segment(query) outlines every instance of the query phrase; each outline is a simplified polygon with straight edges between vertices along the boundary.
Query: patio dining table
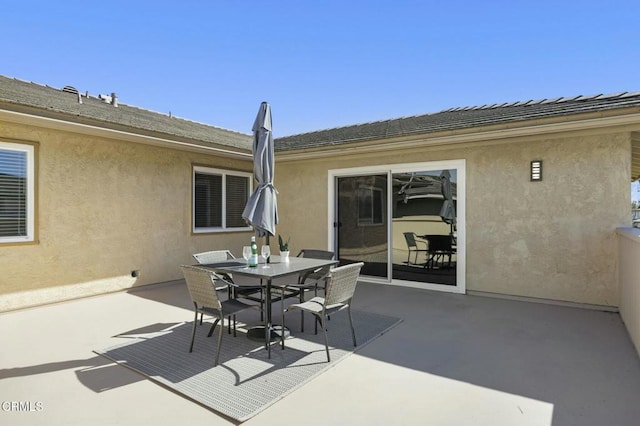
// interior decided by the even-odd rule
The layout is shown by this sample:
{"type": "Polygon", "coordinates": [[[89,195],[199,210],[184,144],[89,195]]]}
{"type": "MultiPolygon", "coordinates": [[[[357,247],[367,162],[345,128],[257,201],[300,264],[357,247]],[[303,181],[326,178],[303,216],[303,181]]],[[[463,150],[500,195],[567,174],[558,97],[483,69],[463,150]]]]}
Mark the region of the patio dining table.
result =
{"type": "MultiPolygon", "coordinates": [[[[259,279],[265,290],[265,308],[266,312],[265,337],[265,343],[269,358],[271,357],[271,334],[272,326],[271,289],[273,280],[279,278],[295,275],[309,271],[313,271],[323,267],[339,264],[337,260],[332,260],[297,257],[292,257],[285,261],[276,255],[270,257],[271,263],[261,263],[256,267],[249,267],[243,263],[241,265],[237,259],[209,264],[201,264],[197,266],[208,268],[218,272],[230,273],[259,279]]],[[[241,283],[238,287],[242,287],[241,283]]]]}

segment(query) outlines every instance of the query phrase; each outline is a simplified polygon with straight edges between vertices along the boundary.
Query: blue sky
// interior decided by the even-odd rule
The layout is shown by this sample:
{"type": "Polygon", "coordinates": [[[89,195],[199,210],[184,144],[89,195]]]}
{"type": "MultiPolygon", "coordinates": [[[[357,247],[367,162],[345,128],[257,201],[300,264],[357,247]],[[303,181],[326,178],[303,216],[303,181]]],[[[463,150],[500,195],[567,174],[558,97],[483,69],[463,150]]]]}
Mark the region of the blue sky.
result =
{"type": "Polygon", "coordinates": [[[26,1],[4,4],[0,18],[2,28],[0,74],[61,88],[68,84],[93,94],[117,92],[120,102],[242,132],[249,133],[261,100],[272,105],[275,137],[371,121],[435,112],[451,107],[565,96],[639,90],[640,48],[640,1],[579,1],[373,1],[236,1],[228,0],[194,1],[26,1]]]}

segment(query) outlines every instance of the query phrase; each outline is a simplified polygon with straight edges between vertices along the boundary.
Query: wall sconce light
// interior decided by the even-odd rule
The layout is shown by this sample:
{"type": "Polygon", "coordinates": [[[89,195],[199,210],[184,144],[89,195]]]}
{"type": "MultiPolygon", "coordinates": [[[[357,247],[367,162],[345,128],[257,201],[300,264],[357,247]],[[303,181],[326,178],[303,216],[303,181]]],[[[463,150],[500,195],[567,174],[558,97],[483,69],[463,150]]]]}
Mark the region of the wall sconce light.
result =
{"type": "Polygon", "coordinates": [[[531,161],[530,168],[530,179],[532,182],[537,181],[542,181],[542,167],[543,163],[542,160],[533,160],[535,161],[531,161]]]}

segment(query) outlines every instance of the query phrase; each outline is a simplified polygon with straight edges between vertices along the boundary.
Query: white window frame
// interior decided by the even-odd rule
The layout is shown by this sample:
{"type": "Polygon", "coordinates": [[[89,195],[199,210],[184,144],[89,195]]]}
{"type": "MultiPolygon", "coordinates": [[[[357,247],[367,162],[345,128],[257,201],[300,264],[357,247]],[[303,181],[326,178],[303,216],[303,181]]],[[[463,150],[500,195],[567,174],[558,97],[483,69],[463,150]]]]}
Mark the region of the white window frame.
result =
{"type": "Polygon", "coordinates": [[[226,180],[227,176],[247,177],[249,183],[248,188],[248,196],[250,196],[253,190],[253,177],[251,173],[237,171],[233,171],[215,168],[203,166],[193,166],[192,169],[192,218],[192,233],[197,234],[223,232],[244,232],[252,230],[251,226],[239,227],[226,227],[226,210],[227,206],[226,187],[226,180]],[[218,227],[196,227],[195,223],[196,205],[196,193],[195,195],[196,186],[195,181],[196,173],[203,174],[217,175],[222,177],[222,226],[218,227]]]}
{"type": "Polygon", "coordinates": [[[4,150],[24,152],[27,154],[27,236],[0,237],[0,244],[9,243],[26,243],[35,241],[35,189],[36,185],[35,178],[35,149],[34,145],[25,144],[10,142],[0,141],[0,150],[4,150]]]}

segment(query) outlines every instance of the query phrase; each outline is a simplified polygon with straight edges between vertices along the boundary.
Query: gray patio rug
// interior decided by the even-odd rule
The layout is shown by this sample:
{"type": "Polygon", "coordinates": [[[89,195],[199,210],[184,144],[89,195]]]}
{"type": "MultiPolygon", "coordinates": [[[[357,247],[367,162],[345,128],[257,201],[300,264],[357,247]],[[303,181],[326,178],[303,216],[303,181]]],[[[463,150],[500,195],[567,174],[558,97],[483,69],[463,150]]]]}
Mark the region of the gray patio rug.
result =
{"type": "Polygon", "coordinates": [[[123,344],[95,352],[133,370],[210,409],[241,422],[247,420],[339,362],[354,351],[364,346],[400,323],[400,319],[354,310],[353,317],[358,346],[353,348],[346,311],[333,315],[328,323],[328,335],[332,363],[326,363],[326,355],[321,331],[315,336],[310,320],[305,323],[305,333],[299,331],[299,316],[292,313],[286,324],[292,328],[293,336],[285,341],[285,351],[280,348],[279,341],[272,346],[270,360],[262,343],[248,339],[242,330],[238,327],[238,336],[234,338],[225,331],[223,338],[219,366],[213,367],[217,330],[211,338],[206,338],[211,322],[206,322],[197,328],[193,353],[188,352],[192,323],[183,323],[159,332],[139,334],[123,344]]]}

